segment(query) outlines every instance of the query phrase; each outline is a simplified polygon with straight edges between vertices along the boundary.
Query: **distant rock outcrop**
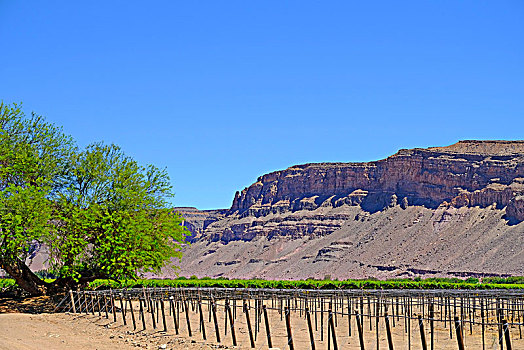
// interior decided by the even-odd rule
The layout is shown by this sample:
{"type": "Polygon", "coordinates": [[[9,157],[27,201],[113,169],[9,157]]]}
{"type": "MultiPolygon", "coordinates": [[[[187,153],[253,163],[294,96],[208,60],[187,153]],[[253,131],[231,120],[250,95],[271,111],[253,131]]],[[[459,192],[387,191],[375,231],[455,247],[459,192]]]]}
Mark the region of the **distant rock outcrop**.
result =
{"type": "Polygon", "coordinates": [[[223,218],[227,211],[226,209],[208,210],[199,210],[193,207],[178,207],[174,209],[178,213],[185,219],[183,225],[191,232],[191,236],[190,236],[185,239],[189,242],[194,242],[196,237],[202,235],[203,232],[210,224],[223,218]]]}
{"type": "Polygon", "coordinates": [[[186,224],[193,233],[193,246],[185,251],[182,263],[182,273],[215,276],[283,278],[320,277],[325,272],[333,277],[346,275],[383,277],[426,274],[434,275],[475,276],[484,273],[524,274],[524,254],[520,250],[524,242],[524,141],[461,141],[451,146],[403,150],[383,160],[364,163],[325,163],[298,165],[261,176],[254,184],[236,193],[230,210],[200,211],[193,208],[178,209],[186,219],[186,224]],[[479,260],[472,263],[457,252],[479,260]],[[457,250],[457,244],[465,244],[466,248],[457,250]]]}
{"type": "MultiPolygon", "coordinates": [[[[405,205],[421,205],[431,208],[435,208],[441,205],[486,207],[495,203],[500,207],[513,206],[521,207],[521,202],[513,199],[524,191],[524,141],[461,141],[451,146],[423,149],[401,150],[396,154],[383,160],[365,163],[329,163],[309,164],[293,166],[285,170],[273,172],[262,176],[251,186],[236,194],[229,214],[248,215],[257,217],[275,213],[305,209],[312,210],[322,206],[360,205],[371,212],[399,203],[405,205]]],[[[510,210],[517,220],[524,221],[524,215],[517,208],[510,210]]]]}

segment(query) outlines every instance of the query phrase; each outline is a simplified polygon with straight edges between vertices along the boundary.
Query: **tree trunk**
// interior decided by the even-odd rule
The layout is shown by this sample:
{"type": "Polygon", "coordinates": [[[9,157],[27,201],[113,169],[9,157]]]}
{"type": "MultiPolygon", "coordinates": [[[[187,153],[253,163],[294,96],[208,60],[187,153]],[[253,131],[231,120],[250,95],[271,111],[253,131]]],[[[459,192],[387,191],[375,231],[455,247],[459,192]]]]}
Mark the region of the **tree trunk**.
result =
{"type": "Polygon", "coordinates": [[[70,289],[82,288],[87,287],[87,284],[99,278],[103,278],[103,276],[96,275],[89,275],[91,276],[81,277],[76,281],[70,277],[65,277],[57,278],[54,282],[47,284],[47,293],[52,294],[63,293],[70,289]]]}
{"type": "Polygon", "coordinates": [[[38,296],[45,295],[49,284],[42,280],[29,269],[29,268],[23,261],[16,257],[0,257],[0,267],[6,271],[11,277],[15,279],[16,283],[24,290],[32,296],[38,296]]]}
{"type": "Polygon", "coordinates": [[[16,282],[18,286],[27,292],[32,296],[51,295],[65,292],[69,289],[75,289],[78,287],[85,287],[88,283],[100,278],[107,277],[100,274],[89,272],[87,276],[80,277],[77,281],[70,277],[66,277],[58,278],[54,281],[50,283],[46,282],[33,273],[23,261],[16,257],[0,257],[0,268],[4,269],[16,282]]]}

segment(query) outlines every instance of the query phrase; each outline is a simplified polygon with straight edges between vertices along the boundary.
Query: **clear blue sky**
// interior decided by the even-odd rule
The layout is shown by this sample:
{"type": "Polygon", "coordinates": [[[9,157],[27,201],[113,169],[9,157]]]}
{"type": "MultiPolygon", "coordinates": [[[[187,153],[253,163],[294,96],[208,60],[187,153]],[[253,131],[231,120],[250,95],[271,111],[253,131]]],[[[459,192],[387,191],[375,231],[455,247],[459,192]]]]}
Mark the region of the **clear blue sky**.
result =
{"type": "Polygon", "coordinates": [[[118,144],[140,162],[168,168],[176,194],[172,204],[204,209],[229,207],[235,191],[251,184],[260,175],[298,163],[332,161],[365,161],[383,158],[402,148],[448,145],[460,139],[524,139],[524,1],[147,1],[0,1],[0,99],[7,103],[23,101],[26,113],[34,111],[61,126],[83,146],[95,140],[118,144]]]}

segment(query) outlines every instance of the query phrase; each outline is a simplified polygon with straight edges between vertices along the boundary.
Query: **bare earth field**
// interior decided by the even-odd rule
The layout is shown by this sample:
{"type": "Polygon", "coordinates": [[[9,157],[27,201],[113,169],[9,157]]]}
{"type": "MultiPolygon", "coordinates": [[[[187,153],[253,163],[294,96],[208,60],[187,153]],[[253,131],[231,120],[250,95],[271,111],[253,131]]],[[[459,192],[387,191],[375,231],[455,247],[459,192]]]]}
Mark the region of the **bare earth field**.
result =
{"type": "MultiPolygon", "coordinates": [[[[140,348],[153,349],[207,349],[226,348],[249,349],[250,346],[245,315],[238,308],[234,326],[239,346],[233,347],[230,329],[224,327],[224,311],[217,313],[221,339],[221,345],[217,344],[212,321],[208,322],[206,308],[204,312],[207,341],[203,340],[203,335],[199,328],[198,313],[190,312],[190,323],[194,335],[190,338],[184,316],[180,316],[180,335],[175,335],[172,316],[166,314],[167,332],[163,332],[161,316],[156,331],[152,326],[152,320],[147,316],[147,330],[142,330],[141,321],[137,320],[138,330],[134,332],[128,314],[127,325],[123,325],[120,313],[116,323],[110,313],[108,320],[103,315],[58,313],[29,314],[19,313],[0,314],[0,350],[37,349],[136,349],[140,348]]],[[[409,325],[400,317],[392,328],[395,349],[421,349],[420,331],[416,321],[412,320],[409,325]]],[[[340,349],[360,349],[355,318],[351,318],[352,336],[348,337],[349,329],[348,318],[338,315],[336,330],[337,341],[340,349]]],[[[306,319],[297,312],[291,314],[291,324],[295,349],[310,349],[309,337],[306,319]]],[[[274,348],[287,349],[287,340],[285,318],[281,318],[277,310],[269,310],[269,320],[274,348]]],[[[442,323],[435,322],[435,349],[458,349],[454,327],[452,340],[448,324],[446,329],[442,323]]],[[[377,349],[376,319],[364,317],[364,336],[367,349],[377,349]]],[[[480,326],[475,325],[471,334],[468,326],[464,330],[465,349],[482,349],[480,326]]],[[[485,334],[485,349],[498,349],[498,337],[496,328],[490,325],[485,334]]],[[[327,322],[324,318],[324,340],[320,342],[321,336],[321,324],[319,316],[314,335],[317,349],[327,348],[327,322]]],[[[524,345],[518,326],[513,326],[510,331],[514,349],[523,349],[524,345]]],[[[388,349],[384,319],[380,319],[378,334],[380,348],[388,349]]],[[[263,321],[256,339],[256,349],[268,349],[263,321]]],[[[430,344],[429,326],[426,321],[424,325],[428,349],[430,344]]],[[[255,332],[255,324],[252,313],[251,324],[255,332]]],[[[316,323],[312,316],[313,328],[316,323]]]]}
{"type": "Polygon", "coordinates": [[[99,350],[114,349],[157,349],[163,344],[167,344],[166,349],[212,349],[213,347],[203,343],[191,343],[190,339],[183,337],[176,337],[160,332],[131,332],[128,327],[124,327],[120,324],[114,324],[103,318],[91,315],[51,314],[32,314],[10,313],[8,314],[0,314],[0,350],[25,350],[42,349],[51,350],[74,349],[95,349],[99,350]]]}

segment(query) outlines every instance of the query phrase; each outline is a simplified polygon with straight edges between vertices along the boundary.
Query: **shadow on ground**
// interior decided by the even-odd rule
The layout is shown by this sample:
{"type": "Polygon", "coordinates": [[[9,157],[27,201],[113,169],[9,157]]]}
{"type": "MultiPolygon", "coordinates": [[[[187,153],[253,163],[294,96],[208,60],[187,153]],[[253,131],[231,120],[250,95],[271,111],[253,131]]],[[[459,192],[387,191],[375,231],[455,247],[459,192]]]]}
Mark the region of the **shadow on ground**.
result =
{"type": "Polygon", "coordinates": [[[57,304],[62,298],[64,296],[57,296],[49,297],[51,296],[29,297],[4,297],[0,296],[0,313],[28,313],[32,314],[45,313],[49,313],[53,312],[57,304]]]}

